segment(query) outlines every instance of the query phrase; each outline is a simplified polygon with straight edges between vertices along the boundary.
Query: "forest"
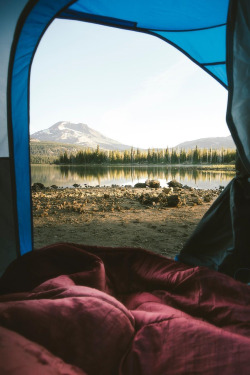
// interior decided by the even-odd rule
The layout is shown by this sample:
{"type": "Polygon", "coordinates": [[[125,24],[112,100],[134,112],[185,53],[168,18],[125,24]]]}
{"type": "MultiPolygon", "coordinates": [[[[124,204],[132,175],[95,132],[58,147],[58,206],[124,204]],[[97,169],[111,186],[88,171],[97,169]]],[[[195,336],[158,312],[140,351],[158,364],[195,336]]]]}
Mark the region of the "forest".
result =
{"type": "Polygon", "coordinates": [[[182,149],[180,150],[165,148],[167,149],[148,149],[147,151],[131,148],[130,150],[120,151],[108,151],[102,150],[97,146],[96,150],[88,149],[79,151],[75,153],[69,153],[65,151],[53,162],[57,164],[75,164],[79,165],[90,164],[171,164],[231,164],[235,163],[236,151],[235,149],[223,149],[218,150],[214,149],[199,149],[197,146],[195,149],[186,151],[182,149]]]}

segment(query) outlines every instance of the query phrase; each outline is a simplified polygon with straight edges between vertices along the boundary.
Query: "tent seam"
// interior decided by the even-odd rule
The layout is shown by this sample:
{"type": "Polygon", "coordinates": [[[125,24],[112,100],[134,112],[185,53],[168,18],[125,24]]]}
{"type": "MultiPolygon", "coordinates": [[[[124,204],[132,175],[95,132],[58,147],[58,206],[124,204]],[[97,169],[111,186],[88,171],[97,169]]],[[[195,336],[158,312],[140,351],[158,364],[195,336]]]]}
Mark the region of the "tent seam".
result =
{"type": "Polygon", "coordinates": [[[116,21],[124,23],[127,23],[127,26],[133,26],[140,30],[162,31],[163,32],[192,32],[212,29],[222,27],[227,25],[227,23],[224,23],[216,25],[198,28],[196,29],[185,29],[181,30],[179,29],[175,30],[167,29],[157,29],[145,27],[139,27],[135,26],[139,23],[133,21],[129,21],[113,17],[109,17],[101,15],[97,15],[89,13],[75,11],[70,9],[69,8],[66,12],[59,17],[57,18],[70,19],[84,21],[88,22],[88,21],[93,23],[97,21],[99,24],[99,22],[103,24],[112,26],[112,19],[114,22],[116,21]],[[72,17],[77,17],[77,19],[72,17]]]}

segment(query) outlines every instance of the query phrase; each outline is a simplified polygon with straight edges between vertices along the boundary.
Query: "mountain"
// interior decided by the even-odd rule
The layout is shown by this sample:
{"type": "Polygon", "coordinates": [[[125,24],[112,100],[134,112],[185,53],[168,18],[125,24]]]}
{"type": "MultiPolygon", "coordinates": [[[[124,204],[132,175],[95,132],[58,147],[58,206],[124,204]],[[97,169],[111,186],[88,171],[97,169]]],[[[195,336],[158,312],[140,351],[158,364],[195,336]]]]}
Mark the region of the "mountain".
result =
{"type": "Polygon", "coordinates": [[[231,136],[226,136],[228,137],[219,137],[203,138],[191,141],[188,141],[181,143],[174,147],[174,149],[182,149],[188,151],[186,150],[195,149],[197,145],[197,147],[203,149],[211,149],[209,148],[216,149],[222,149],[220,148],[229,149],[235,149],[236,147],[233,140],[231,136]]]}
{"type": "Polygon", "coordinates": [[[47,129],[36,132],[31,135],[31,141],[35,142],[40,141],[54,142],[61,143],[72,144],[95,149],[98,144],[101,149],[110,150],[121,150],[121,151],[132,148],[128,145],[125,145],[107,137],[91,128],[87,125],[82,123],[73,123],[65,121],[61,121],[53,125],[47,129]]]}
{"type": "MultiPolygon", "coordinates": [[[[81,146],[84,148],[89,148],[96,149],[98,144],[101,149],[108,150],[130,150],[131,146],[120,143],[112,139],[106,137],[102,134],[91,128],[87,125],[82,123],[73,123],[65,121],[61,121],[53,125],[47,129],[36,132],[31,135],[31,141],[33,144],[41,142],[49,142],[52,148],[51,142],[54,142],[67,145],[81,146]]],[[[174,147],[174,149],[181,149],[186,150],[195,149],[196,145],[198,148],[217,149],[235,149],[235,145],[231,135],[226,137],[215,137],[198,139],[181,143],[174,147]]]]}

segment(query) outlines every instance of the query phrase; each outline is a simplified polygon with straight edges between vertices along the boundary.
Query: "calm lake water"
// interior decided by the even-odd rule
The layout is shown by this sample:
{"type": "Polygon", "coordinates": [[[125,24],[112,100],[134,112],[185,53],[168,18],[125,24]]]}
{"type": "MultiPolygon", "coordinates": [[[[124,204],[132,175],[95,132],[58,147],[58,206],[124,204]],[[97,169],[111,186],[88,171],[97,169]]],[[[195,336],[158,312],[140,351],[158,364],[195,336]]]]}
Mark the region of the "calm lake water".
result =
{"type": "Polygon", "coordinates": [[[162,187],[167,185],[168,182],[174,179],[185,185],[203,189],[213,189],[222,186],[226,186],[235,175],[234,171],[204,171],[191,167],[179,167],[157,166],[151,167],[127,166],[123,167],[111,166],[66,166],[44,165],[31,165],[31,174],[32,184],[36,182],[40,182],[47,186],[56,185],[60,187],[72,187],[73,184],[96,186],[111,186],[112,184],[121,185],[133,185],[139,182],[145,182],[146,179],[156,179],[160,181],[162,187]]]}

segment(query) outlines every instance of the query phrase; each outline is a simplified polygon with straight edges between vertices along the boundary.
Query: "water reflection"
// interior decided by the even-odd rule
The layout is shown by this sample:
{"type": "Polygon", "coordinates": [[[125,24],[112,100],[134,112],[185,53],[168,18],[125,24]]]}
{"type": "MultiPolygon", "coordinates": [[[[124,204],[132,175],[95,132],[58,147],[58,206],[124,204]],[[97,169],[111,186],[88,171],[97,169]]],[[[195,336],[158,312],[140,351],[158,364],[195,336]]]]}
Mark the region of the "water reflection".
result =
{"type": "Polygon", "coordinates": [[[113,184],[122,185],[133,185],[138,182],[143,182],[147,179],[157,179],[161,181],[161,186],[165,186],[170,180],[175,179],[185,185],[206,189],[211,188],[218,188],[220,185],[225,186],[236,174],[232,171],[219,171],[199,170],[195,168],[185,167],[166,167],[157,166],[151,167],[127,166],[123,167],[109,166],[65,166],[43,165],[31,165],[32,183],[36,182],[40,182],[47,186],[55,185],[63,187],[69,187],[76,183],[83,185],[85,184],[93,186],[99,185],[102,186],[109,186],[113,184]]]}

